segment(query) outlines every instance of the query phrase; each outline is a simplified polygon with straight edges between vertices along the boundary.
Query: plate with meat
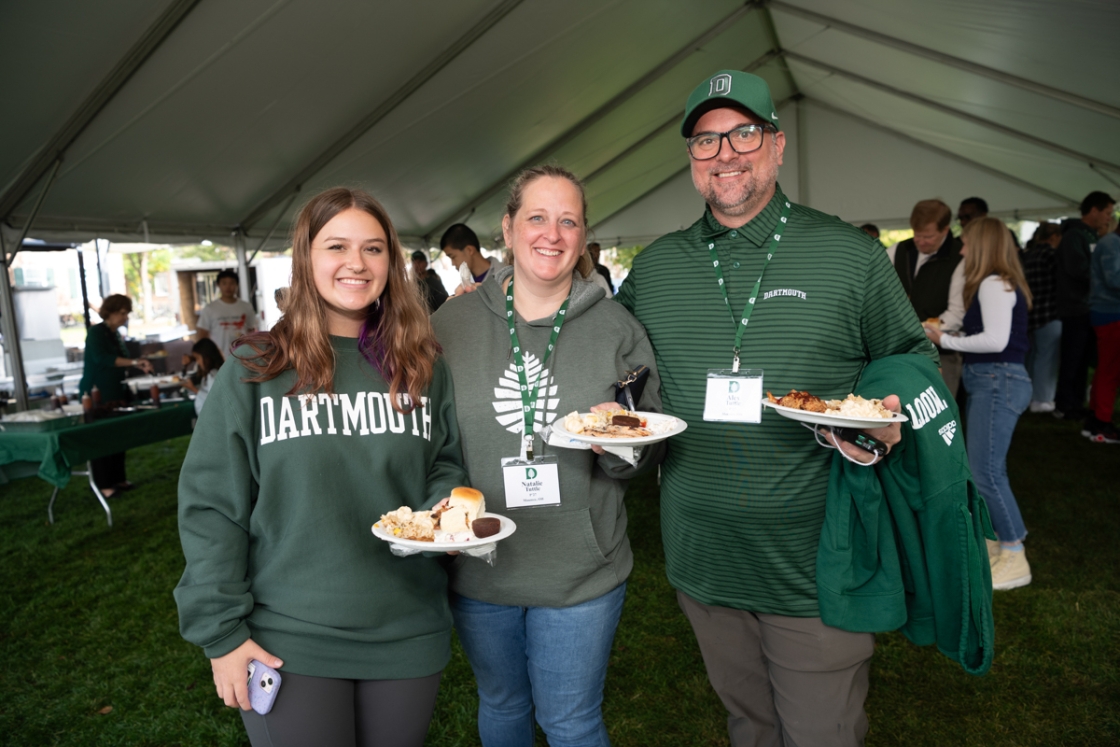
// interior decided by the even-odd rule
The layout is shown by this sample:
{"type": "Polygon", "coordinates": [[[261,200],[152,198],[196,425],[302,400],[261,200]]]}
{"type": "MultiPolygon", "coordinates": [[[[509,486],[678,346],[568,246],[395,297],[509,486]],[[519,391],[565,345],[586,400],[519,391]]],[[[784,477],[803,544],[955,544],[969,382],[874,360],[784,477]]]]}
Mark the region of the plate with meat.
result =
{"type": "Polygon", "coordinates": [[[585,413],[573,412],[563,418],[558,418],[551,426],[553,433],[562,437],[586,443],[604,446],[639,446],[663,441],[684,431],[688,426],[683,420],[669,415],[658,413],[630,411],[619,409],[585,413]]]}
{"type": "Polygon", "coordinates": [[[844,400],[824,400],[806,391],[791,390],[786,396],[776,397],[768,391],[762,403],[784,417],[797,421],[821,425],[862,429],[873,429],[908,420],[906,416],[886,409],[878,399],[866,399],[850,393],[844,400]]]}

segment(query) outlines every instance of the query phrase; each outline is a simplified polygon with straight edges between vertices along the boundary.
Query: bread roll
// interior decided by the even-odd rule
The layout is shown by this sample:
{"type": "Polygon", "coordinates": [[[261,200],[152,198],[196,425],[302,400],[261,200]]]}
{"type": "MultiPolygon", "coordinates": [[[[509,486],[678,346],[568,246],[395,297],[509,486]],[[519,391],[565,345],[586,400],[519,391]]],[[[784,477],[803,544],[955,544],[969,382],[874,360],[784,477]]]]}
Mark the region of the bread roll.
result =
{"type": "Polygon", "coordinates": [[[452,490],[448,503],[448,508],[461,508],[465,510],[465,523],[467,527],[485,511],[485,503],[483,495],[480,491],[467,487],[457,487],[452,490]]]}

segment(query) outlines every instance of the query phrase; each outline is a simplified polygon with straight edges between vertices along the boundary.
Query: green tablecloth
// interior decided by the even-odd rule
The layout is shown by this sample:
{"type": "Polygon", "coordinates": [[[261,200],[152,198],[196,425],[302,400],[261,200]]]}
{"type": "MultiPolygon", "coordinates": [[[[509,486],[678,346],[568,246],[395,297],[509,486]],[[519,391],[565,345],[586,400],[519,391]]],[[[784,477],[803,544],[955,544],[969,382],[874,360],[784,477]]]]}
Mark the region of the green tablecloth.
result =
{"type": "Polygon", "coordinates": [[[92,423],[38,433],[0,433],[0,467],[18,462],[38,464],[38,477],[57,487],[66,487],[71,477],[71,469],[93,458],[97,458],[184,435],[190,434],[195,413],[193,402],[166,403],[159,410],[151,410],[111,417],[92,423]]]}

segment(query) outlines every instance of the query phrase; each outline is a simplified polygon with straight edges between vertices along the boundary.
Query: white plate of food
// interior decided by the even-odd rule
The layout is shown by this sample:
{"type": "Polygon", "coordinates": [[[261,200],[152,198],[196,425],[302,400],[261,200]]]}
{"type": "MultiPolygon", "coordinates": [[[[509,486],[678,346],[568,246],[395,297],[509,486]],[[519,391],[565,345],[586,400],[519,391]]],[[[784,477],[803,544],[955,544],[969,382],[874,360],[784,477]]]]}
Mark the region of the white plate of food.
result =
{"type": "Polygon", "coordinates": [[[487,513],[482,493],[472,488],[458,487],[453,489],[445,505],[437,504],[437,508],[429,511],[414,511],[406,505],[383,515],[371,528],[374,536],[384,541],[416,550],[439,552],[463,550],[496,542],[508,537],[516,531],[516,524],[505,516],[487,513]]]}
{"type": "Polygon", "coordinates": [[[792,392],[778,399],[768,392],[761,402],[782,416],[796,421],[820,425],[861,429],[869,429],[880,428],[895,423],[905,422],[909,419],[904,415],[886,410],[878,399],[867,399],[851,394],[843,400],[822,400],[806,392],[792,392]],[[788,404],[782,403],[792,397],[794,402],[788,404]],[[811,410],[803,409],[807,406],[815,408],[811,410]],[[823,405],[824,411],[819,410],[823,405]]]}
{"type": "Polygon", "coordinates": [[[636,446],[657,443],[683,432],[688,425],[682,420],[673,416],[659,413],[620,410],[585,413],[574,412],[553,422],[551,426],[553,433],[561,437],[586,443],[604,446],[636,446]]]}
{"type": "Polygon", "coordinates": [[[458,551],[496,542],[509,537],[516,531],[516,524],[509,518],[498,514],[484,513],[478,518],[497,518],[500,523],[500,529],[496,534],[481,538],[472,535],[462,540],[444,541],[431,541],[408,539],[403,539],[385,528],[380,521],[374,524],[372,528],[373,535],[381,540],[413,549],[436,552],[458,551]]]}

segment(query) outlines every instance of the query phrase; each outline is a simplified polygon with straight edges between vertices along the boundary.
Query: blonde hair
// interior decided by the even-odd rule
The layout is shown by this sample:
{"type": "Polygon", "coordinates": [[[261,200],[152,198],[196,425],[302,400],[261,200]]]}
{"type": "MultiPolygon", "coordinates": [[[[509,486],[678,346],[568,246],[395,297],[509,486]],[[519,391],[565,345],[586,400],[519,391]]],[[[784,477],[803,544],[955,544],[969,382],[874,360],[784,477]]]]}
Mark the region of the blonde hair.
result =
{"type": "Polygon", "coordinates": [[[1013,289],[1021,291],[1025,297],[1028,308],[1032,306],[1032,296],[1019,259],[1018,250],[1014,243],[1009,229],[998,219],[986,217],[970,221],[962,232],[961,239],[967,246],[964,259],[965,267],[964,303],[966,308],[970,306],[982,281],[992,275],[997,275],[1013,289]]]}
{"type": "Polygon", "coordinates": [[[283,316],[270,331],[252,334],[238,340],[253,351],[239,356],[243,365],[256,375],[246,381],[255,382],[269,381],[289,369],[296,369],[296,381],[289,394],[331,392],[335,362],[329,334],[325,304],[315,286],[311,256],[312,241],[330,220],[347,209],[363,210],[378,221],[388,237],[389,270],[387,283],[378,300],[368,308],[359,338],[359,349],[374,368],[387,380],[394,409],[404,413],[398,394],[406,391],[414,408],[431,382],[435,361],[440,351],[417,285],[407,279],[405,258],[397,234],[383,206],[365,191],[336,187],[316,195],[302,208],[292,232],[292,279],[283,316]]]}

